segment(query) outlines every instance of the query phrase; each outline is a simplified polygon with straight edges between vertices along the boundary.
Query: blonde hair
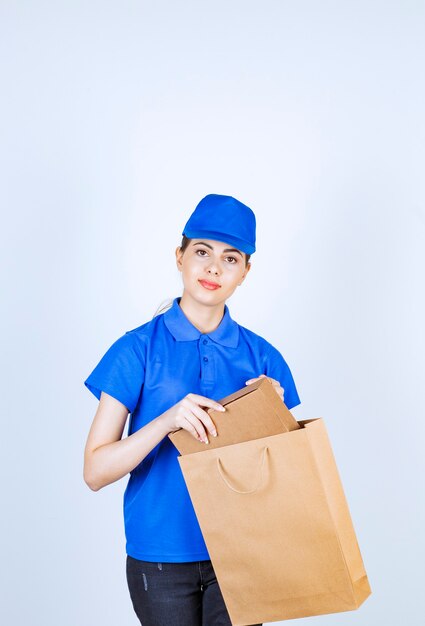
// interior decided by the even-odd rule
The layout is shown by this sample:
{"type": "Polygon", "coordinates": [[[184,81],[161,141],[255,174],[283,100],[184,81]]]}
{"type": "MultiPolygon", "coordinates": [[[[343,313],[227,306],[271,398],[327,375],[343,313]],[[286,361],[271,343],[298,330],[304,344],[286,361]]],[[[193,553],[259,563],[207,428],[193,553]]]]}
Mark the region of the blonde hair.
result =
{"type": "Polygon", "coordinates": [[[161,302],[161,303],[155,312],[152,319],[158,315],[164,313],[169,309],[172,307],[173,302],[174,298],[169,298],[165,300],[161,302]]]}

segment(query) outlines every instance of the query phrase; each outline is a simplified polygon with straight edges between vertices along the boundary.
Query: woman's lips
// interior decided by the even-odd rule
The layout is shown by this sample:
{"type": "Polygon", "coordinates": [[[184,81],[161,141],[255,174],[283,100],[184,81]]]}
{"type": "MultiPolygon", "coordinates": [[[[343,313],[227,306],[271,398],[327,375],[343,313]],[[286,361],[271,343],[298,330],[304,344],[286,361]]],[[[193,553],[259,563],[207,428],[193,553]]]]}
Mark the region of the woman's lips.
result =
{"type": "Polygon", "coordinates": [[[200,284],[205,288],[209,290],[214,290],[220,288],[220,285],[216,283],[214,283],[204,280],[199,280],[200,284]]]}

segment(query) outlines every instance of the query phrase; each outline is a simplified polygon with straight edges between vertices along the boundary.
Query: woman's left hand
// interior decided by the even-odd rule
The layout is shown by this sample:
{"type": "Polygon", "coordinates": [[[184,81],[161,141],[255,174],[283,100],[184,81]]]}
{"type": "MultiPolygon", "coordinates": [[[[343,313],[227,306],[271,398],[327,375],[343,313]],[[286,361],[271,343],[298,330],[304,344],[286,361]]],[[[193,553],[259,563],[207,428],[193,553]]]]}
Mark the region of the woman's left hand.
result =
{"type": "Polygon", "coordinates": [[[283,402],[284,400],[284,389],[283,389],[278,381],[274,379],[263,374],[258,377],[247,380],[245,384],[247,385],[255,382],[261,379],[262,378],[268,378],[272,384],[274,389],[281,399],[283,402]]]}

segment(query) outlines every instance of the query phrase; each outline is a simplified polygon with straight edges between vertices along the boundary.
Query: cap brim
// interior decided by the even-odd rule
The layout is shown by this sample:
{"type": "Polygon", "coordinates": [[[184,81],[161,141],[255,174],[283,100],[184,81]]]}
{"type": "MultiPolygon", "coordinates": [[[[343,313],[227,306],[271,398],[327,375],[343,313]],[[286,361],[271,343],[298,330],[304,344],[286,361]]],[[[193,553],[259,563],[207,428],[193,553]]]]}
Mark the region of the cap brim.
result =
{"type": "Polygon", "coordinates": [[[229,236],[228,234],[211,231],[206,231],[184,230],[182,234],[191,239],[196,239],[200,238],[209,239],[223,242],[229,244],[237,249],[250,255],[250,254],[254,253],[256,249],[254,245],[248,242],[238,238],[229,236]]]}

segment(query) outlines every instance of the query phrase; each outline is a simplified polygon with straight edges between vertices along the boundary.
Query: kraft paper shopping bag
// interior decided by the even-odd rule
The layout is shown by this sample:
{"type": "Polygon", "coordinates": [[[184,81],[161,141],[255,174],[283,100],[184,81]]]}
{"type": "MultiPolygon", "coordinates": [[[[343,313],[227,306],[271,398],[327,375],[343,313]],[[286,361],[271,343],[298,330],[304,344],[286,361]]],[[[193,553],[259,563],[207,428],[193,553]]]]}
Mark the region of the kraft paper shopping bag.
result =
{"type": "Polygon", "coordinates": [[[357,609],[371,592],[345,497],[323,419],[299,422],[301,429],[180,456],[179,461],[233,625],[239,626],[357,609]]]}

